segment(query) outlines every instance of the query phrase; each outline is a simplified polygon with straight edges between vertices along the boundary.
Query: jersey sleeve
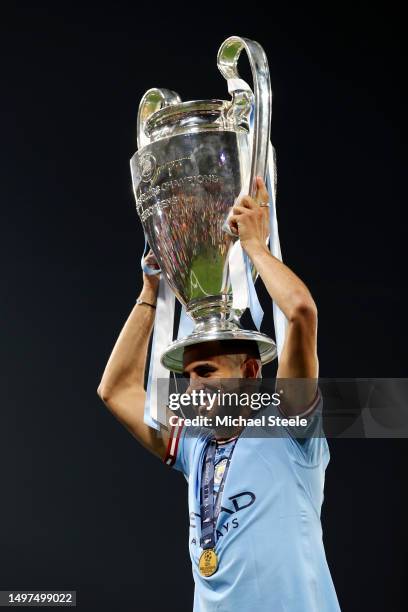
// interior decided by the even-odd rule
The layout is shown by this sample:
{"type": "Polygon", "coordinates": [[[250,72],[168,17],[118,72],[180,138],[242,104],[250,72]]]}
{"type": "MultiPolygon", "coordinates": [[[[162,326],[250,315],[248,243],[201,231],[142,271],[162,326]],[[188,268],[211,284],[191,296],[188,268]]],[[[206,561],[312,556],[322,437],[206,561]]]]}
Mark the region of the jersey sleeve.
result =
{"type": "Polygon", "coordinates": [[[187,434],[187,428],[182,424],[177,424],[179,425],[172,426],[165,457],[163,461],[167,465],[183,473],[187,478],[190,470],[191,438],[187,434]]]}
{"type": "Polygon", "coordinates": [[[324,434],[322,421],[323,407],[323,397],[320,388],[318,387],[313,401],[302,413],[298,415],[301,418],[305,418],[307,422],[307,426],[291,427],[286,428],[288,444],[290,445],[290,451],[293,457],[297,462],[309,465],[317,465],[328,456],[329,452],[327,441],[324,434]]]}

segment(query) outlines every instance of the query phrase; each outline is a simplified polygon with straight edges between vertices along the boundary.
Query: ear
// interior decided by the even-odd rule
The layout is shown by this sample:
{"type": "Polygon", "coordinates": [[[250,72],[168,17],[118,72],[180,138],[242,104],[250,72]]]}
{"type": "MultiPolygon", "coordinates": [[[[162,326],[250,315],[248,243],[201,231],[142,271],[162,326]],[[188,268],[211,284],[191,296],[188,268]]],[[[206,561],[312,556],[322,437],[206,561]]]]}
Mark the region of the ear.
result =
{"type": "Polygon", "coordinates": [[[242,378],[256,378],[260,377],[261,371],[261,364],[260,360],[252,357],[247,357],[241,365],[242,378]]]}

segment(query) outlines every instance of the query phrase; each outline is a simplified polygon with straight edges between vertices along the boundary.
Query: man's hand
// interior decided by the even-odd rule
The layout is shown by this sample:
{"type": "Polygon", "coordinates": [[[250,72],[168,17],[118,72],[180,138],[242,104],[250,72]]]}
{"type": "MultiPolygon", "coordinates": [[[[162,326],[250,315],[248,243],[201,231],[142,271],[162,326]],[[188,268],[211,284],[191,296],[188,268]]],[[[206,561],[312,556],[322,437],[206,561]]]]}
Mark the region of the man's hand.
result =
{"type": "Polygon", "coordinates": [[[242,196],[232,209],[233,214],[229,220],[230,227],[232,232],[239,236],[243,249],[249,254],[254,250],[260,249],[267,250],[266,243],[269,233],[269,204],[269,196],[264,182],[261,177],[257,177],[257,193],[255,199],[248,196],[242,196]]]}
{"type": "MultiPolygon", "coordinates": [[[[144,287],[155,290],[156,291],[158,287],[160,279],[160,274],[149,275],[143,272],[143,283],[144,287]]],[[[144,259],[145,264],[150,267],[155,269],[159,269],[159,265],[155,256],[151,248],[144,259]]]]}

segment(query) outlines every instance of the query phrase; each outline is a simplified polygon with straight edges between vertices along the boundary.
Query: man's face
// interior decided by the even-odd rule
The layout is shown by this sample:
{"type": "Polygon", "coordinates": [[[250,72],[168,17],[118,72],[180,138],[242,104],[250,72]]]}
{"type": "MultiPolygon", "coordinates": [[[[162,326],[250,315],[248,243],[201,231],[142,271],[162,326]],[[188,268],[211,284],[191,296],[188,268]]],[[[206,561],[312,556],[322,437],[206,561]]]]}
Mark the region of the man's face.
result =
{"type": "MultiPolygon", "coordinates": [[[[188,347],[184,350],[183,367],[183,373],[185,377],[189,377],[190,381],[187,393],[191,393],[193,389],[204,389],[214,392],[220,388],[220,382],[225,391],[225,386],[230,380],[232,387],[227,390],[233,391],[234,381],[244,378],[256,378],[259,370],[259,365],[256,359],[249,358],[244,354],[235,354],[225,353],[221,344],[216,341],[212,341],[188,347]]],[[[207,411],[207,405],[199,407],[198,413],[211,416],[217,412],[218,406],[215,405],[211,411],[207,411]]]]}

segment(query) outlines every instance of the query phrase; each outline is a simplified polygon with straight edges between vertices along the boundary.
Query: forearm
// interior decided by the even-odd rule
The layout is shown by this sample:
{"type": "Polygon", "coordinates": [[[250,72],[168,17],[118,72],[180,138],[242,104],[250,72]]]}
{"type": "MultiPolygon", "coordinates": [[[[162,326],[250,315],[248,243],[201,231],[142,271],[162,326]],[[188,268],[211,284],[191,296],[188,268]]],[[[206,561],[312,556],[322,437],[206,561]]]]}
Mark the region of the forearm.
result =
{"type": "Polygon", "coordinates": [[[315,305],[312,297],[308,289],[301,279],[284,264],[270,253],[266,246],[257,245],[255,246],[246,248],[247,252],[262,280],[270,296],[290,322],[303,310],[315,310],[315,305]]]}
{"type": "MultiPolygon", "coordinates": [[[[144,389],[144,377],[149,341],[154,322],[155,309],[147,305],[139,305],[135,304],[115,344],[101,379],[100,388],[109,394],[122,386],[130,384],[139,388],[144,389]]],[[[139,296],[142,300],[152,304],[156,304],[157,288],[149,286],[144,286],[139,296]]]]}
{"type": "MultiPolygon", "coordinates": [[[[266,240],[270,232],[267,212],[269,197],[265,184],[261,177],[257,177],[257,193],[256,200],[246,195],[233,209],[234,214],[230,217],[230,224],[238,234],[243,248],[252,261],[274,303],[278,306],[288,320],[284,340],[279,359],[277,378],[318,378],[317,339],[317,310],[316,305],[308,289],[301,279],[277,258],[272,255],[266,245],[266,240]]],[[[302,405],[306,405],[314,398],[309,395],[314,393],[313,384],[311,391],[305,396],[302,405]]]]}

